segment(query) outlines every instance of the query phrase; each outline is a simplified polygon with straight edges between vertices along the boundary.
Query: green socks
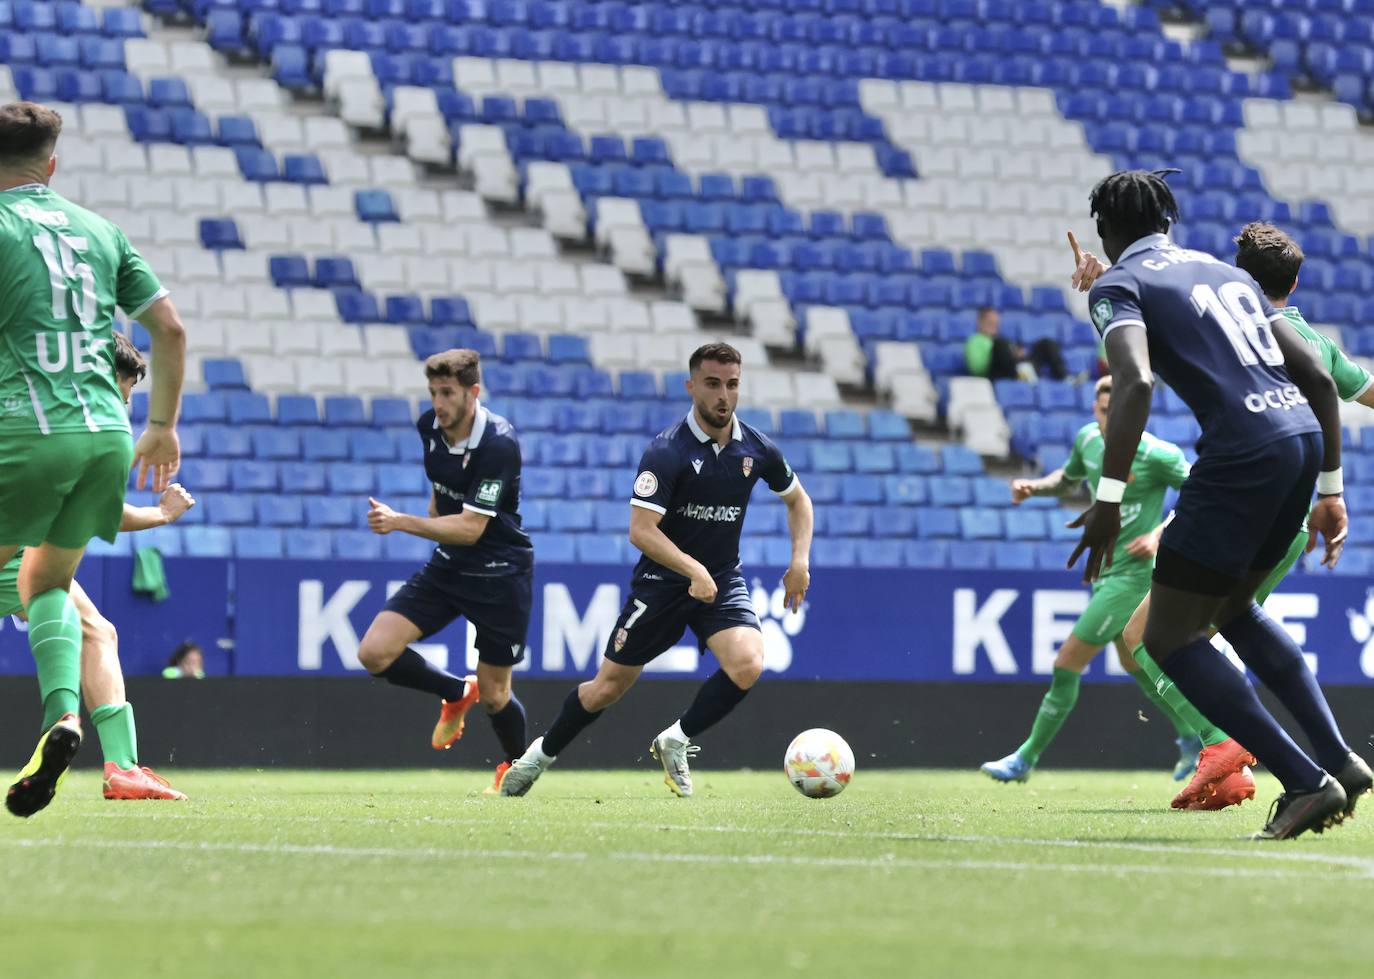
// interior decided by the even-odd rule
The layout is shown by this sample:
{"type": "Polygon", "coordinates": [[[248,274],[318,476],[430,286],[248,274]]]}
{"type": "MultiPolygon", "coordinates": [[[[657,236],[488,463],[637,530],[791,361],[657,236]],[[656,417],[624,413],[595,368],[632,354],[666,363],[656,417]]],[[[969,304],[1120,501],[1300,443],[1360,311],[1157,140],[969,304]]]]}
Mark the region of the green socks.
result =
{"type": "Polygon", "coordinates": [[[1017,752],[1027,763],[1033,766],[1037,764],[1041,754],[1053,740],[1076,704],[1081,682],[1081,675],[1071,670],[1055,667],[1050,688],[1043,700],[1034,722],[1030,736],[1017,752]]]}
{"type": "Polygon", "coordinates": [[[137,737],[132,705],[126,702],[121,704],[108,704],[97,707],[90,713],[97,731],[105,762],[126,770],[137,767],[137,737]]]}
{"type": "Polygon", "coordinates": [[[1196,736],[1195,728],[1177,713],[1169,702],[1159,693],[1154,681],[1143,668],[1129,674],[1137,684],[1143,694],[1173,725],[1179,738],[1191,738],[1196,736]]]}
{"type": "Polygon", "coordinates": [[[1195,733],[1207,747],[1229,739],[1229,735],[1215,726],[1194,707],[1148,654],[1142,644],[1133,651],[1132,656],[1141,668],[1140,673],[1133,674],[1144,693],[1165,712],[1182,736],[1195,733]]]}
{"type": "Polygon", "coordinates": [[[28,639],[35,662],[44,711],[42,727],[45,732],[64,714],[79,711],[81,632],[80,618],[66,590],[54,589],[33,598],[26,609],[29,624],[28,639]]]}

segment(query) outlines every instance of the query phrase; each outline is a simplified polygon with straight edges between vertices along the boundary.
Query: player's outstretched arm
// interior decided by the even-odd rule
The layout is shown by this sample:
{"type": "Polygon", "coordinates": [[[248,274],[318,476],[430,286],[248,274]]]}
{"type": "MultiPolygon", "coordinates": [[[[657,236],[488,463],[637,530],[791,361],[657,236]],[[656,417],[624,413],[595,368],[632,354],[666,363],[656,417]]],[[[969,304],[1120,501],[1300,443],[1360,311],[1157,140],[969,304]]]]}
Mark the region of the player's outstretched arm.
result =
{"type": "Polygon", "coordinates": [[[1017,479],[1012,481],[1011,487],[1013,504],[1018,505],[1033,496],[1064,496],[1074,491],[1081,481],[1068,479],[1062,467],[1039,479],[1017,479]]]}
{"type": "Polygon", "coordinates": [[[689,593],[691,597],[707,604],[714,602],[718,588],[709,572],[702,564],[679,549],[662,531],[659,525],[664,514],[644,507],[632,505],[629,535],[630,544],[651,560],[687,578],[690,582],[689,593]]]}
{"type": "Polygon", "coordinates": [[[194,498],[178,483],[173,483],[164,491],[157,506],[137,507],[125,503],[120,529],[121,532],[134,532],[171,524],[177,520],[196,504],[194,498]]]}
{"type": "Polygon", "coordinates": [[[186,331],[178,313],[170,298],[163,296],[139,315],[138,320],[149,332],[151,339],[151,385],[147,426],[135,445],[135,464],[138,474],[136,486],[143,490],[151,476],[151,488],[158,493],[164,491],[179,468],[180,450],[176,428],[183,382],[186,342],[186,331]]]}
{"type": "Polygon", "coordinates": [[[1335,382],[1325,369],[1315,352],[1282,316],[1277,316],[1270,321],[1272,333],[1283,355],[1287,372],[1309,403],[1322,428],[1324,454],[1317,489],[1319,497],[1309,516],[1310,534],[1308,552],[1314,548],[1319,535],[1326,545],[1321,564],[1333,568],[1338,561],[1348,533],[1348,519],[1343,497],[1339,398],[1335,382]]]}
{"type": "Polygon", "coordinates": [[[420,517],[395,511],[386,504],[369,497],[368,525],[375,534],[384,535],[394,532],[406,533],[440,544],[455,546],[471,546],[481,538],[491,518],[486,515],[466,508],[460,513],[448,516],[420,517]]]}
{"type": "Polygon", "coordinates": [[[793,491],[784,496],[792,545],[791,561],[783,579],[785,606],[795,612],[799,611],[810,585],[809,566],[809,554],[814,528],[814,511],[812,501],[804,489],[798,484],[793,491]]]}
{"type": "Polygon", "coordinates": [[[1096,580],[1103,569],[1111,567],[1111,555],[1120,532],[1120,501],[1143,432],[1151,410],[1153,382],[1145,330],[1139,326],[1125,325],[1109,331],[1104,340],[1113,382],[1112,395],[1104,438],[1103,466],[1095,503],[1068,526],[1083,527],[1083,535],[1067,563],[1071,568],[1086,549],[1088,555],[1084,573],[1085,582],[1096,580]]]}

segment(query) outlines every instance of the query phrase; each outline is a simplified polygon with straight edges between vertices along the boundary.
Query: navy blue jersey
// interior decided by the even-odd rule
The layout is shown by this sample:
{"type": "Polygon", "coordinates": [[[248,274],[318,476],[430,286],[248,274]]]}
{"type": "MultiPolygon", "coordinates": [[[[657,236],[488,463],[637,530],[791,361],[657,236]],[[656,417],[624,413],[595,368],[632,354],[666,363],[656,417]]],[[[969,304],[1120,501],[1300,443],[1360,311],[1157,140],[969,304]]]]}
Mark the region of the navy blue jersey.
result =
{"type": "Polygon", "coordinates": [[[432,560],[437,568],[467,575],[496,576],[529,572],[534,564],[531,541],[521,527],[519,512],[521,451],[513,429],[507,420],[479,405],[470,436],[462,445],[449,446],[432,409],[420,417],[416,426],[424,446],[424,468],[433,488],[438,515],[451,516],[468,509],[491,518],[478,542],[469,546],[439,545],[432,560]]]}
{"type": "Polygon", "coordinates": [[[1198,452],[1228,455],[1244,453],[1284,437],[1321,430],[1316,417],[1285,369],[1283,356],[1269,324],[1284,317],[1276,312],[1250,274],[1204,253],[1178,248],[1165,234],[1155,234],[1134,242],[1094,285],[1089,296],[1092,319],[1104,337],[1119,326],[1145,327],[1152,368],[1193,411],[1202,429],[1198,452]]]}
{"type": "MultiPolygon", "coordinates": [[[[678,549],[699,562],[715,577],[739,567],[739,545],[744,517],[753,488],[760,478],[779,496],[796,491],[798,481],[779,448],[757,430],[735,418],[731,440],[723,449],[701,428],[692,412],[686,418],[657,436],[642,457],[630,504],[664,514],[659,527],[678,549]]],[[[682,576],[643,556],[635,567],[635,580],[686,581],[682,576]]]]}

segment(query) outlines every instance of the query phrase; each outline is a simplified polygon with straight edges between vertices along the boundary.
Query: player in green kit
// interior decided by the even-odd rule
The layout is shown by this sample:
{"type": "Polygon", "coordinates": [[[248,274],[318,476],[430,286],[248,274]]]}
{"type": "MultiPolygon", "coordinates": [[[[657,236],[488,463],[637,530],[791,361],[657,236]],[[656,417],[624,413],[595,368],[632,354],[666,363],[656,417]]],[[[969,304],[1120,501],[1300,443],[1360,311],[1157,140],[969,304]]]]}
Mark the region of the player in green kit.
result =
{"type": "MultiPolygon", "coordinates": [[[[1299,245],[1281,230],[1269,224],[1256,222],[1246,225],[1236,239],[1236,266],[1252,274],[1268,299],[1316,353],[1335,383],[1340,399],[1374,408],[1374,378],[1362,367],[1350,360],[1333,340],[1310,327],[1296,306],[1287,304],[1297,282],[1304,255],[1299,245]]],[[[1174,808],[1215,809],[1236,803],[1236,786],[1247,778],[1242,768],[1252,762],[1249,755],[1199,713],[1190,718],[1205,745],[1193,780],[1172,802],[1174,808]]],[[[1312,546],[1305,526],[1257,592],[1256,601],[1262,605],[1303,553],[1310,552],[1312,546]]],[[[1129,623],[1125,636],[1146,669],[1152,673],[1161,689],[1173,684],[1139,647],[1149,606],[1148,596],[1129,623]]],[[[1088,274],[1089,282],[1101,273],[1093,269],[1088,274]]]]}
{"type": "Polygon", "coordinates": [[[184,364],[185,330],[164,288],[122,232],[110,222],[54,193],[48,186],[57,164],[56,147],[62,121],[54,111],[31,102],[0,105],[0,459],[0,565],[7,563],[21,547],[28,549],[17,581],[44,706],[43,733],[32,757],[6,793],[6,807],[17,816],[31,816],[49,804],[82,739],[79,718],[81,623],[68,591],[86,546],[95,536],[112,542],[120,528],[129,469],[138,463],[138,485],[164,491],[179,466],[180,452],[175,427],[184,364]],[[113,327],[116,308],[144,324],[152,339],[152,376],[148,428],[134,445],[115,370],[113,327]]]}
{"type": "MultiPolygon", "coordinates": [[[[1110,566],[1093,585],[1091,600],[1057,654],[1051,686],[1043,701],[1027,740],[1012,754],[981,766],[981,770],[998,781],[1025,781],[1076,705],[1082,672],[1106,645],[1115,642],[1121,664],[1148,698],[1171,722],[1177,730],[1180,758],[1174,778],[1186,778],[1192,771],[1200,745],[1177,711],[1182,694],[1161,695],[1132,658],[1120,638],[1132,613],[1148,592],[1167,489],[1180,487],[1188,475],[1188,465],[1179,447],[1146,434],[1139,444],[1122,505],[1122,530],[1110,566]]],[[[1095,421],[1079,430],[1066,466],[1039,480],[1017,480],[1012,483],[1013,502],[1018,504],[1031,496],[1058,496],[1085,481],[1094,489],[1101,474],[1103,447],[1102,427],[1106,420],[1112,381],[1108,376],[1096,382],[1095,421]]]]}

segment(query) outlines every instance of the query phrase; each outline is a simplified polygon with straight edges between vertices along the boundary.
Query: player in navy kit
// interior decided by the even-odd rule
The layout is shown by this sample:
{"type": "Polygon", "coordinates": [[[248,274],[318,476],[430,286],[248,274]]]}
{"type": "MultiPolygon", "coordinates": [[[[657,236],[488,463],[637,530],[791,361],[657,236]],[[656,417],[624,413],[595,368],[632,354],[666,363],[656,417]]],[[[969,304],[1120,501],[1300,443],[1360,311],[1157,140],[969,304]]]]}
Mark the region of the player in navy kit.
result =
{"type": "Polygon", "coordinates": [[[440,696],[443,705],[431,742],[436,749],[449,748],[462,734],[466,712],[480,699],[506,755],[488,792],[493,792],[526,743],[526,712],[511,690],[511,669],[523,658],[532,598],[533,550],[518,513],[521,469],[520,446],[509,422],[480,405],[481,374],[479,353],[459,348],[434,355],[423,365],[433,405],[416,423],[424,448],[424,470],[433,487],[428,517],[399,513],[371,498],[368,524],[375,533],[405,532],[437,543],[429,563],[391,597],[363,637],[357,656],[369,672],[392,683],[440,696]],[[477,676],[459,677],[432,666],[410,645],[439,631],[462,615],[476,628],[477,676]]]}
{"type": "Polygon", "coordinates": [[[633,686],[644,666],[676,644],[687,628],[714,654],[722,667],[705,682],[683,716],[654,739],[650,749],[663,765],[667,786],[680,797],[693,794],[688,758],[699,750],[690,740],[724,718],[742,700],[764,670],[762,635],[740,567],[739,542],[746,508],[755,484],[761,480],[785,501],[792,542],[792,560],[783,578],[786,606],[797,612],[809,586],[809,553],[813,523],[812,503],[780,451],[768,438],[736,417],[741,367],[740,353],[725,343],[711,343],[697,349],[690,358],[687,390],[694,402],[686,418],[658,435],[643,456],[631,496],[630,542],[644,554],[634,569],[630,594],[612,632],[596,677],[573,689],[546,735],[535,740],[507,773],[501,787],[502,795],[522,795],[573,739],[633,686]]]}
{"type": "Polygon", "coordinates": [[[1092,287],[1089,310],[1104,340],[1115,387],[1105,438],[1103,473],[1095,503],[1079,520],[1085,531],[1068,564],[1088,550],[1085,578],[1096,578],[1119,533],[1121,492],[1150,408],[1154,371],[1192,408],[1202,428],[1198,458],[1158,550],[1144,640],[1148,652],[1194,705],[1258,757],[1285,787],[1258,839],[1284,839],[1331,825],[1352,814],[1356,799],[1374,784],[1369,769],[1343,739],[1297,644],[1253,601],[1258,587],[1283,557],[1311,507],[1309,527],[1325,539],[1325,565],[1337,562],[1347,529],[1340,470],[1341,434],[1335,385],[1310,347],[1269,303],[1250,275],[1206,254],[1179,248],[1166,234],[1179,211],[1162,175],[1132,170],[1111,175],[1093,189],[1090,205],[1111,267],[1092,287]],[[1314,747],[1315,761],[1302,751],[1261,704],[1252,685],[1207,642],[1214,622],[1250,670],[1284,703],[1314,747]]]}

